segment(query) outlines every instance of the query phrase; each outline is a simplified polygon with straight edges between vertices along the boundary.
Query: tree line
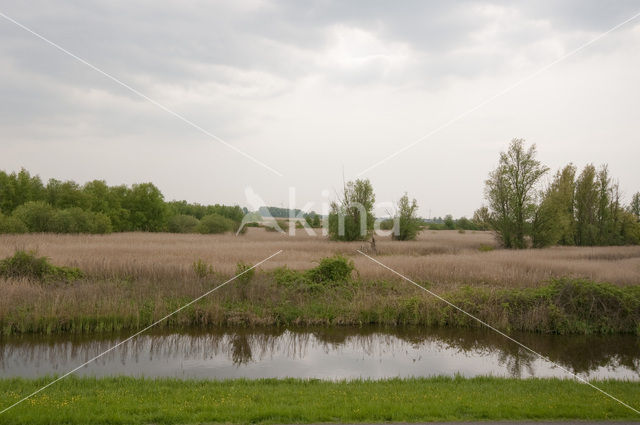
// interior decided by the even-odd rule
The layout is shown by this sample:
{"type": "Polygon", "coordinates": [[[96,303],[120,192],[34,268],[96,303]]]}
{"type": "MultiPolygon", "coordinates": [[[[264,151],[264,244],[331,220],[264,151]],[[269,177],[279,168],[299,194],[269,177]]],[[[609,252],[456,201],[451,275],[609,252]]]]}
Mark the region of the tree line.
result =
{"type": "Polygon", "coordinates": [[[490,173],[485,183],[485,195],[488,205],[476,211],[474,217],[485,223],[493,230],[504,247],[509,248],[543,247],[555,245],[584,246],[640,244],[640,192],[633,195],[630,204],[623,205],[619,185],[612,177],[606,164],[597,168],[592,164],[586,165],[579,174],[576,165],[569,164],[557,171],[552,180],[546,187],[540,188],[541,179],[550,169],[536,159],[536,149],[535,144],[526,149],[524,139],[513,139],[506,152],[500,154],[498,167],[490,173]]]}
{"type": "Polygon", "coordinates": [[[190,204],[185,201],[166,202],[160,190],[151,183],[111,186],[99,179],[81,185],[73,181],[49,180],[45,185],[38,175],[32,176],[27,170],[23,169],[18,172],[8,173],[0,170],[0,233],[48,232],[63,233],[103,233],[133,231],[159,232],[164,231],[183,233],[195,232],[206,233],[219,233],[237,229],[245,212],[240,206],[190,204]]]}

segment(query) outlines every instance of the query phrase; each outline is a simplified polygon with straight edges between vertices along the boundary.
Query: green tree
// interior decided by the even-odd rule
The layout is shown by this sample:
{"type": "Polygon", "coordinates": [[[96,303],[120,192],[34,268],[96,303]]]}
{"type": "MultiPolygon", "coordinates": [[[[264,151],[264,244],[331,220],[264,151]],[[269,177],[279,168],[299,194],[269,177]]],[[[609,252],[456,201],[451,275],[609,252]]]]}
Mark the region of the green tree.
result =
{"type": "Polygon", "coordinates": [[[532,242],[535,247],[543,247],[557,244],[568,245],[574,245],[574,200],[576,167],[570,164],[557,172],[552,183],[542,195],[541,203],[536,209],[533,222],[532,235],[532,242]]]}
{"type": "Polygon", "coordinates": [[[463,216],[456,220],[454,226],[455,228],[463,230],[478,230],[478,229],[474,222],[463,216]]]}
{"type": "Polygon", "coordinates": [[[610,244],[613,238],[614,228],[614,216],[617,212],[617,207],[612,210],[612,195],[613,189],[611,185],[611,180],[609,173],[608,167],[605,163],[598,171],[596,178],[596,187],[598,192],[596,217],[598,232],[597,243],[603,245],[610,244]]]}
{"type": "Polygon", "coordinates": [[[113,208],[114,204],[113,196],[106,182],[102,180],[94,180],[85,184],[82,189],[84,196],[87,208],[92,211],[96,212],[100,212],[108,215],[109,211],[113,208]]]}
{"type": "Polygon", "coordinates": [[[45,192],[44,187],[39,176],[31,176],[29,172],[23,168],[17,173],[12,173],[8,175],[2,171],[0,174],[0,211],[6,214],[10,214],[19,206],[31,201],[41,201],[45,200],[45,192]]]}
{"type": "Polygon", "coordinates": [[[130,219],[131,213],[125,206],[130,197],[131,191],[126,185],[108,187],[108,209],[105,211],[99,211],[108,215],[115,231],[127,231],[134,230],[133,225],[130,219]]]}
{"type": "Polygon", "coordinates": [[[592,164],[588,164],[583,170],[578,178],[576,183],[575,200],[575,240],[577,245],[595,245],[598,241],[598,198],[599,200],[598,186],[596,180],[596,169],[592,164]]]}
{"type": "Polygon", "coordinates": [[[478,230],[486,230],[490,228],[491,216],[489,210],[486,206],[482,206],[476,210],[473,215],[472,221],[478,230]]]}
{"type": "Polygon", "coordinates": [[[45,191],[46,191],[46,201],[53,207],[57,209],[62,209],[76,207],[85,209],[88,208],[85,195],[81,187],[76,183],[72,181],[67,181],[63,182],[55,179],[50,179],[47,184],[45,191]]]}
{"type": "Polygon", "coordinates": [[[445,229],[450,230],[454,230],[455,228],[455,221],[452,215],[451,214],[447,214],[444,218],[444,222],[443,222],[445,229]]]}
{"type": "Polygon", "coordinates": [[[398,205],[398,210],[395,218],[398,226],[398,228],[393,230],[393,239],[398,240],[414,240],[419,232],[421,225],[421,220],[416,215],[418,207],[416,199],[410,201],[406,192],[400,199],[398,205]]]}
{"type": "Polygon", "coordinates": [[[366,240],[373,229],[374,222],[373,209],[375,201],[375,197],[371,183],[368,179],[362,180],[359,179],[354,182],[349,182],[344,186],[342,198],[335,202],[332,202],[329,217],[329,234],[331,239],[345,241],[366,240]]]}
{"type": "Polygon", "coordinates": [[[640,192],[636,192],[632,197],[632,198],[631,202],[628,208],[628,210],[634,217],[635,215],[636,220],[640,222],[640,192]]]}
{"type": "Polygon", "coordinates": [[[507,151],[501,153],[498,167],[491,172],[485,186],[485,194],[491,210],[491,225],[501,241],[506,248],[525,248],[525,237],[529,231],[536,207],[536,186],[543,175],[548,171],[547,167],[542,165],[536,158],[536,151],[535,144],[525,150],[524,139],[513,139],[507,151]]]}
{"type": "Polygon", "coordinates": [[[636,245],[640,244],[640,222],[630,211],[620,210],[620,231],[619,235],[621,244],[632,244],[636,245]]]}
{"type": "Polygon", "coordinates": [[[125,196],[122,204],[124,208],[128,210],[130,230],[154,232],[165,230],[165,208],[164,197],[158,188],[151,183],[144,183],[142,184],[134,184],[125,196]]]}

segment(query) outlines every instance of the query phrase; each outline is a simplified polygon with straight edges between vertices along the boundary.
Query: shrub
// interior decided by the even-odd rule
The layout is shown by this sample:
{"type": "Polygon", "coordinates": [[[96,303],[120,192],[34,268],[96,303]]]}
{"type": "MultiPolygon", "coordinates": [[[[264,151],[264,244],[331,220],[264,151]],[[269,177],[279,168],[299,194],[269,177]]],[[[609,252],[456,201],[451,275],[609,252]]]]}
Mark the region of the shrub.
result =
{"type": "Polygon", "coordinates": [[[112,224],[110,218],[106,214],[100,213],[92,213],[92,221],[90,231],[95,234],[107,234],[112,232],[112,224]]]}
{"type": "Polygon", "coordinates": [[[355,267],[352,261],[340,255],[334,255],[336,256],[322,258],[318,266],[312,269],[308,270],[306,274],[309,279],[313,282],[319,283],[324,282],[339,282],[348,280],[355,267]]]}
{"type": "Polygon", "coordinates": [[[204,234],[217,234],[226,232],[231,231],[235,228],[235,222],[232,220],[222,216],[218,214],[211,214],[203,217],[200,221],[198,228],[198,232],[204,234]]]}
{"type": "Polygon", "coordinates": [[[73,217],[69,210],[59,210],[53,212],[50,218],[47,223],[46,229],[48,232],[59,233],[78,233],[77,226],[73,217]]]}
{"type": "Polygon", "coordinates": [[[28,230],[25,224],[21,221],[15,217],[9,216],[5,216],[0,213],[0,234],[11,234],[26,233],[28,230]]]}
{"type": "Polygon", "coordinates": [[[0,261],[0,276],[11,278],[19,278],[21,277],[40,280],[57,279],[70,281],[79,279],[83,277],[83,273],[78,268],[61,267],[50,264],[48,257],[37,257],[35,252],[29,251],[18,250],[11,256],[0,261]]]}
{"type": "Polygon", "coordinates": [[[23,204],[15,209],[13,216],[25,224],[27,228],[30,232],[44,232],[48,230],[49,221],[54,213],[54,209],[47,203],[40,201],[31,201],[23,204]]]}
{"type": "Polygon", "coordinates": [[[94,213],[82,210],[83,209],[75,207],[62,210],[55,210],[52,215],[47,224],[47,231],[57,233],[88,233],[99,234],[110,233],[112,229],[109,217],[102,213],[94,213]]]}
{"type": "Polygon", "coordinates": [[[194,233],[198,231],[198,226],[200,225],[200,221],[195,217],[190,215],[180,214],[171,217],[168,222],[168,228],[169,232],[176,233],[194,233]]]}
{"type": "Polygon", "coordinates": [[[253,277],[255,273],[255,268],[252,268],[252,265],[246,264],[243,262],[238,262],[236,269],[236,275],[240,275],[237,278],[238,282],[246,285],[253,277]]]}
{"type": "Polygon", "coordinates": [[[214,273],[213,267],[204,262],[202,259],[198,259],[198,260],[194,262],[192,268],[193,266],[194,273],[200,278],[205,278],[210,275],[214,273]]]}
{"type": "Polygon", "coordinates": [[[275,220],[275,223],[271,222],[266,222],[264,226],[265,226],[265,230],[273,232],[278,231],[278,226],[283,232],[287,232],[289,228],[289,221],[287,220],[275,220]],[[277,227],[274,225],[277,224],[277,227]]]}

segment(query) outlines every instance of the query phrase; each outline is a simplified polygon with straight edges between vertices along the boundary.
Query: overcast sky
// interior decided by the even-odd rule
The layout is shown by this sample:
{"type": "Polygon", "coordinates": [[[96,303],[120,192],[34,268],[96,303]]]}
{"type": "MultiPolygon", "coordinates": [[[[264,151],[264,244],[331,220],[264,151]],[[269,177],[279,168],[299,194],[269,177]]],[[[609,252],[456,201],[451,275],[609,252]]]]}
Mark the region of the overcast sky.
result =
{"type": "MultiPolygon", "coordinates": [[[[11,171],[24,167],[46,180],[51,177],[83,182],[97,178],[115,184],[151,181],[160,187],[167,200],[248,205],[244,188],[251,187],[268,205],[287,206],[290,186],[296,186],[299,207],[312,200],[316,211],[326,189],[333,195],[342,185],[343,168],[347,180],[376,163],[640,12],[640,2],[558,1],[513,2],[263,1],[200,2],[191,1],[105,2],[17,2],[1,0],[0,11],[281,173],[280,177],[8,21],[0,17],[0,169],[11,171]]],[[[421,215],[470,215],[483,201],[484,180],[511,139],[517,136],[537,145],[540,159],[554,171],[565,164],[608,163],[627,199],[640,188],[640,22],[637,18],[361,176],[371,179],[379,201],[397,200],[405,190],[419,201],[421,215]]]]}

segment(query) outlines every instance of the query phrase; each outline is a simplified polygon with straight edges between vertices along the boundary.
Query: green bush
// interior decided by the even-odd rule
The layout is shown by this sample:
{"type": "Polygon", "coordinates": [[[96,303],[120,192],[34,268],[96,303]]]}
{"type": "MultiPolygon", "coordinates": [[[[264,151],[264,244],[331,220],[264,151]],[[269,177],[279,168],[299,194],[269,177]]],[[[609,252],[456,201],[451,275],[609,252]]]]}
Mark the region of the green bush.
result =
{"type": "Polygon", "coordinates": [[[112,232],[112,224],[110,218],[106,214],[100,213],[92,213],[92,221],[90,229],[90,232],[96,234],[107,234],[112,232]]]}
{"type": "Polygon", "coordinates": [[[198,260],[194,262],[192,266],[195,274],[200,278],[205,278],[210,275],[214,273],[214,271],[213,267],[205,262],[201,259],[198,259],[198,260]]]}
{"type": "Polygon", "coordinates": [[[324,285],[330,285],[349,281],[355,268],[352,261],[340,255],[322,258],[318,266],[314,268],[304,271],[300,271],[292,270],[285,266],[277,268],[272,272],[275,282],[279,285],[291,288],[303,288],[306,290],[310,288],[320,288],[324,285]]]}
{"type": "Polygon", "coordinates": [[[47,226],[47,231],[55,233],[86,233],[101,234],[110,233],[112,229],[109,217],[102,213],[94,213],[85,211],[77,207],[60,210],[55,210],[49,220],[47,226]]]}
{"type": "Polygon", "coordinates": [[[383,230],[393,230],[394,226],[394,220],[391,218],[383,220],[380,223],[380,229],[383,230]]]}
{"type": "Polygon", "coordinates": [[[11,278],[27,278],[40,280],[42,281],[56,279],[68,281],[79,279],[83,277],[83,273],[77,268],[61,267],[50,264],[48,257],[37,257],[36,253],[32,251],[28,251],[18,250],[11,256],[0,261],[0,276],[11,278]]]}
{"type": "Polygon", "coordinates": [[[27,229],[31,232],[46,232],[48,229],[49,222],[54,214],[54,209],[47,203],[40,201],[31,201],[23,204],[16,208],[12,215],[26,225],[27,229]]]}
{"type": "Polygon", "coordinates": [[[5,216],[0,212],[0,234],[13,234],[26,233],[28,230],[25,224],[21,221],[15,217],[9,216],[5,216]]]}
{"type": "Polygon", "coordinates": [[[168,228],[169,232],[176,233],[196,233],[201,222],[195,217],[190,215],[180,214],[171,217],[168,222],[168,228]]]}
{"type": "Polygon", "coordinates": [[[336,256],[322,258],[318,266],[307,271],[306,276],[313,282],[320,283],[348,281],[355,267],[352,261],[340,255],[334,255],[336,256]]]}
{"type": "Polygon", "coordinates": [[[292,287],[302,283],[308,283],[307,279],[300,272],[289,269],[286,265],[275,269],[272,272],[275,282],[279,285],[287,287],[292,287]]]}
{"type": "Polygon", "coordinates": [[[198,232],[204,234],[216,234],[228,232],[233,230],[236,226],[235,222],[228,218],[222,216],[218,214],[211,214],[203,217],[200,221],[198,228],[198,232]]]}
{"type": "Polygon", "coordinates": [[[238,275],[237,279],[239,283],[243,284],[247,284],[253,277],[255,273],[255,268],[251,268],[252,265],[242,262],[238,262],[236,269],[236,275],[238,275]]]}

